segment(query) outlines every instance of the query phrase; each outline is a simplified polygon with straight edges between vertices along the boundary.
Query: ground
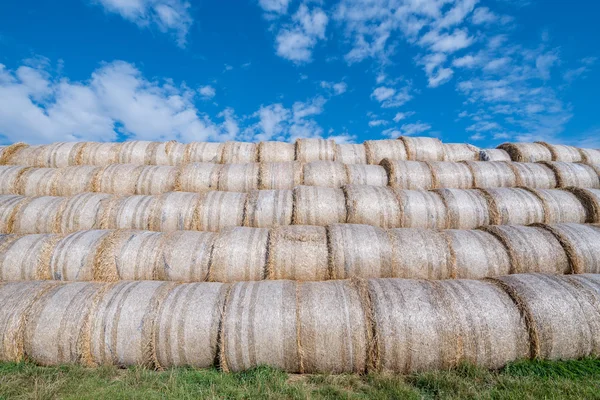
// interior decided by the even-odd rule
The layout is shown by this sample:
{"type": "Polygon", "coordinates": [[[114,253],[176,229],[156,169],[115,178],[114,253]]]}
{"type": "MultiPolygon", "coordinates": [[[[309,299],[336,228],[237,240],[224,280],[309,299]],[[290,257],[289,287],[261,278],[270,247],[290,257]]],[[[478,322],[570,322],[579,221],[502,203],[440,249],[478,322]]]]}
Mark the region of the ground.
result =
{"type": "Polygon", "coordinates": [[[578,361],[556,362],[538,362],[526,361],[512,364],[500,371],[489,371],[466,365],[452,371],[425,373],[406,376],[384,374],[324,376],[316,375],[292,375],[268,368],[259,368],[244,373],[226,374],[213,369],[197,370],[183,368],[157,372],[138,368],[124,369],[109,367],[90,369],[75,366],[53,367],[41,367],[28,363],[0,363],[0,399],[142,399],[146,400],[171,398],[184,399],[277,399],[281,398],[298,399],[418,399],[422,398],[443,399],[507,399],[600,399],[600,360],[587,359],[578,361]]]}

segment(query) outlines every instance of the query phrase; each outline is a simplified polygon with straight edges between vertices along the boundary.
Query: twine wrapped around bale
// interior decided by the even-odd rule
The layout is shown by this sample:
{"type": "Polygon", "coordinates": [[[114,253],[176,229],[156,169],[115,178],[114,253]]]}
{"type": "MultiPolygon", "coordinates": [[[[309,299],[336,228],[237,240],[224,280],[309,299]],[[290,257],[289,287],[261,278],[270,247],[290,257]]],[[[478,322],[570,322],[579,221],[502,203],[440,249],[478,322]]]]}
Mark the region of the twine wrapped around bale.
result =
{"type": "Polygon", "coordinates": [[[141,173],[145,167],[141,165],[127,164],[113,164],[106,166],[99,171],[92,182],[92,192],[107,193],[121,195],[131,195],[136,193],[137,183],[141,173]]]}
{"type": "Polygon", "coordinates": [[[213,282],[227,282],[260,280],[265,279],[266,273],[267,255],[267,251],[269,239],[269,230],[261,228],[237,227],[233,227],[222,230],[218,235],[214,244],[209,272],[209,280],[213,282]]]}
{"type": "Polygon", "coordinates": [[[291,162],[295,160],[295,144],[275,141],[267,141],[258,143],[258,161],[262,163],[285,162],[291,162]]]}
{"type": "Polygon", "coordinates": [[[561,188],[572,187],[591,188],[600,189],[600,179],[593,167],[584,164],[580,164],[563,162],[546,162],[545,165],[552,169],[556,175],[557,182],[557,186],[561,188]]]}
{"type": "Polygon", "coordinates": [[[61,174],[61,169],[53,168],[31,168],[22,171],[18,178],[14,183],[13,193],[30,197],[41,196],[51,196],[56,180],[61,174]]]}
{"type": "Polygon", "coordinates": [[[259,163],[245,163],[243,164],[226,164],[220,169],[217,190],[223,191],[240,192],[247,192],[259,189],[259,163]]]}
{"type": "Polygon", "coordinates": [[[364,144],[336,144],[335,151],[335,161],[337,161],[346,164],[367,164],[367,160],[366,151],[364,144]]]}
{"type": "Polygon", "coordinates": [[[21,165],[33,167],[46,167],[42,154],[47,151],[48,145],[36,145],[34,146],[30,146],[19,148],[10,158],[10,164],[21,165]]]}
{"type": "Polygon", "coordinates": [[[498,369],[509,362],[527,358],[529,351],[527,328],[517,308],[509,296],[494,285],[484,281],[464,280],[429,281],[396,279],[371,279],[368,284],[374,311],[376,332],[379,342],[379,350],[382,370],[405,374],[435,370],[447,370],[466,362],[486,368],[498,369]]]}
{"type": "Polygon", "coordinates": [[[222,323],[220,343],[220,363],[223,370],[235,372],[242,371],[262,365],[266,365],[284,370],[291,373],[302,372],[301,364],[302,356],[298,335],[297,283],[292,281],[264,281],[262,282],[239,282],[233,285],[227,298],[222,319],[222,323]]]}
{"type": "MultiPolygon", "coordinates": [[[[178,165],[172,163],[170,158],[169,151],[173,145],[177,143],[176,141],[172,140],[165,142],[153,142],[147,147],[145,159],[145,164],[150,165],[157,165],[161,166],[178,165]]],[[[183,157],[183,154],[180,155],[183,157]]]]}
{"type": "Polygon", "coordinates": [[[446,229],[448,224],[448,217],[447,208],[440,194],[436,192],[412,190],[404,190],[394,189],[397,198],[400,206],[400,222],[398,227],[405,228],[419,228],[446,229]]]}
{"type": "MultiPolygon", "coordinates": [[[[95,273],[96,255],[101,248],[110,232],[105,230],[88,230],[75,232],[61,239],[56,243],[51,252],[51,256],[48,260],[49,279],[55,280],[74,281],[91,281],[97,278],[95,273]]],[[[120,277],[115,275],[111,277],[103,276],[104,280],[116,281],[120,277]]]]}
{"type": "Polygon", "coordinates": [[[258,145],[255,143],[229,141],[224,144],[221,162],[222,164],[247,163],[254,163],[258,161],[258,145]]]}
{"type": "Polygon", "coordinates": [[[28,203],[24,204],[11,216],[12,222],[9,233],[27,234],[42,233],[49,233],[58,232],[57,219],[59,218],[64,206],[70,198],[62,197],[42,196],[31,198],[28,203]]]}
{"type": "Polygon", "coordinates": [[[136,184],[134,194],[145,195],[156,195],[173,191],[175,189],[176,179],[178,175],[178,168],[171,166],[166,166],[162,165],[158,166],[153,165],[149,165],[141,168],[136,184]]]}
{"type": "Polygon", "coordinates": [[[474,188],[484,188],[517,187],[517,179],[513,170],[506,162],[466,162],[473,175],[474,188]]]}
{"type": "Polygon", "coordinates": [[[301,185],[303,181],[303,170],[304,164],[299,162],[281,162],[279,163],[261,163],[260,168],[259,183],[260,189],[271,190],[292,189],[296,186],[301,185]]]}
{"type": "Polygon", "coordinates": [[[246,204],[248,193],[224,192],[213,191],[205,194],[201,199],[195,213],[196,229],[202,231],[218,232],[229,227],[243,226],[246,204]]]}
{"type": "MultiPolygon", "coordinates": [[[[591,223],[600,223],[600,190],[596,189],[568,188],[568,190],[576,196],[586,210],[587,218],[586,222],[591,223]]],[[[561,221],[564,222],[576,222],[574,221],[561,221]]]]}
{"type": "Polygon", "coordinates": [[[395,194],[391,188],[387,187],[382,187],[362,185],[349,185],[343,188],[346,197],[347,215],[347,222],[353,224],[364,224],[371,225],[383,228],[389,228],[398,227],[400,223],[400,206],[395,194]]]}
{"type": "Polygon", "coordinates": [[[417,137],[401,136],[398,140],[403,141],[406,149],[408,160],[419,161],[444,161],[445,157],[444,148],[442,143],[439,139],[430,137],[417,137]]]}
{"type": "Polygon", "coordinates": [[[163,234],[158,232],[142,231],[129,231],[125,230],[120,232],[120,234],[115,236],[111,246],[103,255],[103,269],[107,271],[117,271],[119,280],[156,280],[158,277],[158,271],[161,267],[162,255],[163,234]]]}
{"type": "Polygon", "coordinates": [[[521,162],[529,162],[552,161],[552,154],[548,148],[542,144],[536,143],[503,143],[496,148],[504,150],[510,155],[512,161],[521,162]]]}
{"type": "Polygon", "coordinates": [[[484,161],[511,161],[511,157],[510,157],[509,153],[504,150],[500,149],[481,149],[479,155],[479,160],[484,161]]]}
{"type": "Polygon", "coordinates": [[[587,219],[587,212],[585,207],[577,196],[570,192],[565,190],[543,189],[528,189],[542,200],[545,215],[544,222],[548,224],[561,223],[585,223],[587,219]]]}
{"type": "Polygon", "coordinates": [[[75,161],[76,165],[84,165],[107,166],[119,162],[119,153],[123,143],[108,143],[86,142],[80,150],[75,161]]]}
{"type": "Polygon", "coordinates": [[[15,195],[0,195],[0,233],[12,233],[15,220],[15,214],[25,205],[31,200],[23,196],[15,195]]]}
{"type": "Polygon", "coordinates": [[[22,142],[18,142],[4,147],[0,156],[0,165],[10,165],[8,164],[24,165],[28,166],[29,165],[19,162],[21,158],[18,154],[30,147],[28,144],[22,142]]]}
{"type": "Polygon", "coordinates": [[[183,160],[183,164],[192,163],[222,163],[223,153],[225,147],[224,143],[202,142],[192,142],[187,144],[183,160]]]}
{"type": "Polygon", "coordinates": [[[102,167],[94,166],[74,166],[61,169],[54,182],[50,195],[57,196],[70,196],[93,191],[93,183],[96,176],[102,169],[102,167]]]}
{"type": "Polygon", "coordinates": [[[162,253],[160,262],[157,271],[157,279],[165,281],[190,282],[201,282],[208,281],[208,275],[213,248],[217,233],[209,232],[178,231],[167,234],[163,234],[162,253]]]}
{"type": "Polygon", "coordinates": [[[2,245],[0,257],[0,281],[7,281],[46,280],[51,278],[49,271],[50,258],[56,244],[60,239],[59,235],[49,234],[34,234],[32,235],[10,235],[10,238],[2,245]]]}
{"type": "Polygon", "coordinates": [[[516,186],[529,188],[552,189],[557,187],[557,180],[554,171],[550,168],[542,163],[530,163],[509,162],[505,163],[513,170],[516,178],[516,186]]]}
{"type": "Polygon", "coordinates": [[[195,193],[175,192],[160,195],[153,211],[150,223],[150,230],[165,232],[172,232],[182,230],[197,230],[197,215],[199,204],[203,200],[203,196],[195,193]]]}
{"type": "Polygon", "coordinates": [[[566,162],[573,163],[577,163],[582,161],[582,156],[578,148],[572,146],[562,145],[554,145],[544,142],[535,142],[545,146],[550,152],[552,156],[552,161],[566,162]]]}
{"type": "Polygon", "coordinates": [[[479,161],[480,157],[480,149],[477,147],[470,144],[462,143],[449,143],[447,144],[443,144],[444,154],[445,155],[444,160],[449,162],[470,161],[479,161]]]}
{"type": "Polygon", "coordinates": [[[448,221],[448,228],[453,229],[474,229],[482,226],[486,226],[490,224],[490,209],[486,198],[483,193],[478,190],[442,189],[437,191],[441,197],[447,209],[448,221]]]}
{"type": "Polygon", "coordinates": [[[431,169],[426,162],[416,161],[402,161],[385,159],[381,162],[381,166],[386,170],[388,177],[389,185],[400,189],[417,190],[431,190],[434,186],[434,181],[431,169]]]}
{"type": "Polygon", "coordinates": [[[582,162],[589,165],[595,165],[600,164],[600,149],[582,149],[580,148],[579,150],[582,157],[582,162]]]}
{"type": "Polygon", "coordinates": [[[266,228],[291,225],[292,221],[293,205],[293,190],[257,190],[249,193],[246,205],[244,226],[259,228],[266,228]]]}
{"type": "Polygon", "coordinates": [[[5,195],[18,194],[18,190],[21,183],[17,184],[20,180],[20,177],[28,171],[31,167],[17,166],[0,166],[0,194],[5,195]]]}
{"type": "Polygon", "coordinates": [[[186,155],[187,144],[180,143],[175,141],[170,141],[165,144],[168,158],[168,165],[176,166],[180,166],[184,164],[184,160],[186,155]]]}
{"type": "Polygon", "coordinates": [[[179,173],[176,179],[174,190],[185,192],[204,192],[212,190],[217,190],[220,173],[221,170],[224,166],[220,164],[208,163],[189,163],[179,167],[179,173]]]}
{"type": "Polygon", "coordinates": [[[325,227],[309,226],[290,226],[271,229],[269,238],[267,272],[266,279],[286,279],[304,281],[314,281],[330,279],[328,268],[328,259],[329,255],[327,233],[325,227]]]}
{"type": "Polygon", "coordinates": [[[116,197],[113,195],[98,193],[84,193],[82,194],[68,197],[66,202],[63,203],[62,209],[57,216],[56,223],[55,232],[64,234],[83,230],[100,229],[103,221],[116,197]]]}
{"type": "Polygon", "coordinates": [[[348,184],[355,185],[388,186],[388,178],[386,170],[381,166],[377,165],[355,164],[345,164],[348,180],[348,184]]]}
{"type": "Polygon", "coordinates": [[[100,219],[101,223],[99,228],[104,229],[127,229],[150,230],[153,219],[153,215],[160,198],[156,196],[132,195],[134,196],[116,197],[111,200],[110,204],[106,206],[100,219]]]}
{"type": "Polygon", "coordinates": [[[545,220],[545,212],[544,205],[541,199],[530,190],[518,188],[501,188],[497,189],[479,189],[487,200],[490,212],[490,225],[528,225],[536,223],[543,223],[545,220]]]}
{"type": "Polygon", "coordinates": [[[42,167],[57,168],[68,167],[66,166],[76,165],[76,161],[79,150],[83,147],[84,143],[82,142],[58,142],[42,146],[40,151],[37,156],[36,166],[42,167]]]}
{"type": "Polygon", "coordinates": [[[153,143],[149,141],[124,141],[119,150],[118,163],[123,164],[128,164],[143,165],[148,164],[146,156],[153,143]]]}
{"type": "Polygon", "coordinates": [[[153,329],[153,347],[155,351],[155,366],[161,368],[166,368],[184,366],[190,366],[196,368],[207,368],[213,365],[217,355],[218,336],[223,306],[229,286],[224,284],[216,283],[192,283],[178,285],[170,291],[163,301],[157,315],[153,329]]]}
{"type": "Polygon", "coordinates": [[[552,225],[543,225],[542,227],[552,233],[560,243],[564,249],[569,261],[571,272],[576,274],[591,273],[600,273],[600,228],[592,225],[576,224],[554,224],[552,225]]]}
{"type": "Polygon", "coordinates": [[[329,260],[331,271],[331,279],[345,279],[355,277],[367,278],[382,277],[394,277],[392,258],[392,243],[386,231],[375,226],[352,224],[334,224],[329,226],[327,230],[330,253],[329,260]]]}
{"type": "Polygon", "coordinates": [[[427,162],[431,171],[433,180],[433,188],[446,188],[469,189],[474,188],[474,179],[473,174],[468,165],[458,162],[447,162],[442,161],[438,162],[427,162]]]}
{"type": "Polygon", "coordinates": [[[335,155],[336,145],[334,140],[326,139],[305,138],[296,140],[296,160],[305,163],[316,161],[335,161],[335,155]]]}
{"type": "Polygon", "coordinates": [[[294,204],[292,222],[295,225],[308,225],[325,226],[334,223],[342,223],[346,222],[346,203],[343,189],[303,186],[299,186],[293,189],[293,198],[294,204]]]}
{"type": "Polygon", "coordinates": [[[314,161],[316,162],[305,163],[303,171],[303,184],[307,186],[316,186],[338,188],[348,184],[348,177],[345,165],[340,162],[328,161],[314,161]]]}
{"type": "Polygon", "coordinates": [[[364,142],[365,150],[368,164],[379,165],[384,159],[395,160],[407,160],[408,158],[406,149],[403,141],[399,140],[372,140],[364,142]]]}
{"type": "Polygon", "coordinates": [[[431,279],[455,279],[456,273],[452,268],[452,261],[451,252],[445,237],[442,232],[430,229],[412,228],[403,228],[401,229],[392,229],[388,231],[392,249],[392,273],[393,277],[408,278],[431,279]]]}

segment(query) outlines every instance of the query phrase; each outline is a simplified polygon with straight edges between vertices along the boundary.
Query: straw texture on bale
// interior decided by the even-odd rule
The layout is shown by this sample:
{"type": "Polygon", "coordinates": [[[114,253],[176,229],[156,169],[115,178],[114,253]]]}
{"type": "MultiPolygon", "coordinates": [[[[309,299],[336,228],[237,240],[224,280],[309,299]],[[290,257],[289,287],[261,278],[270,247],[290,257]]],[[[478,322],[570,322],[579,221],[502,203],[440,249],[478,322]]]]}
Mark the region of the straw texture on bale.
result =
{"type": "Polygon", "coordinates": [[[30,146],[22,142],[19,142],[3,147],[2,152],[0,156],[0,165],[6,165],[10,164],[25,165],[27,166],[27,164],[20,162],[21,158],[19,153],[25,152],[30,146]]]}
{"type": "Polygon", "coordinates": [[[550,151],[552,157],[552,161],[566,162],[573,163],[577,163],[582,161],[582,156],[578,148],[572,146],[562,145],[554,145],[544,142],[536,142],[543,145],[550,151]]]}
{"type": "Polygon", "coordinates": [[[600,189],[600,179],[593,167],[584,164],[580,164],[563,162],[547,162],[546,165],[553,170],[556,176],[558,187],[562,188],[571,187],[591,188],[600,189]]]}
{"type": "Polygon", "coordinates": [[[16,195],[0,195],[0,233],[11,233],[13,229],[14,221],[14,214],[16,214],[22,206],[29,202],[29,199],[22,196],[16,195]]]}
{"type": "Polygon", "coordinates": [[[379,351],[382,370],[405,374],[433,370],[447,370],[466,362],[486,368],[498,369],[509,362],[526,358],[529,354],[527,327],[510,297],[500,289],[486,281],[466,280],[449,280],[440,282],[396,279],[371,279],[369,285],[375,317],[376,334],[379,339],[379,351]]]}
{"type": "Polygon", "coordinates": [[[209,280],[215,282],[227,282],[260,280],[265,279],[266,273],[267,257],[267,253],[269,238],[269,230],[261,228],[238,227],[234,227],[223,230],[219,233],[216,239],[213,250],[211,264],[209,272],[209,280]]]}
{"type": "Polygon", "coordinates": [[[303,184],[309,186],[319,186],[324,187],[339,188],[349,183],[345,165],[339,162],[329,161],[314,161],[316,162],[311,162],[304,165],[303,174],[303,184]]]}
{"type": "Polygon", "coordinates": [[[592,225],[576,224],[555,224],[553,225],[544,225],[543,227],[552,233],[561,244],[567,255],[572,273],[580,274],[585,273],[600,273],[600,228],[592,225]]]}
{"type": "Polygon", "coordinates": [[[18,187],[17,182],[20,181],[20,177],[28,171],[30,167],[16,166],[0,166],[0,194],[7,195],[14,194],[18,194],[18,187]]]}
{"type": "Polygon", "coordinates": [[[542,144],[536,143],[505,143],[498,146],[498,148],[506,151],[510,156],[512,161],[523,162],[529,162],[552,161],[552,154],[548,148],[542,144]]]}
{"type": "Polygon", "coordinates": [[[393,276],[401,278],[440,279],[452,279],[456,277],[456,273],[452,269],[452,262],[450,249],[443,233],[435,230],[415,228],[410,229],[405,228],[401,229],[392,229],[388,232],[390,237],[392,252],[393,276]]]}
{"type": "Polygon", "coordinates": [[[266,141],[258,143],[258,161],[262,163],[269,162],[291,162],[295,160],[295,144],[282,142],[270,141],[266,141]]]}
{"type": "Polygon", "coordinates": [[[593,165],[600,164],[600,149],[579,149],[580,152],[582,157],[582,162],[589,165],[593,165]]]}
{"type": "Polygon", "coordinates": [[[250,227],[265,228],[291,225],[292,221],[293,205],[293,190],[257,190],[249,193],[246,207],[244,225],[250,227]]]}
{"type": "MultiPolygon", "coordinates": [[[[31,146],[19,147],[15,146],[14,151],[7,159],[9,159],[11,164],[28,166],[35,167],[46,167],[46,165],[42,165],[40,161],[42,159],[41,155],[46,149],[48,145],[37,145],[31,146]]],[[[7,149],[4,153],[11,154],[11,149],[7,149]]]]}
{"type": "Polygon", "coordinates": [[[434,186],[432,171],[427,163],[419,161],[401,161],[385,159],[380,163],[385,169],[388,175],[389,185],[400,189],[417,190],[428,190],[433,188],[434,186]]]}
{"type": "Polygon", "coordinates": [[[224,143],[202,142],[193,142],[186,145],[185,156],[184,154],[183,163],[222,163],[223,152],[225,145],[224,143]]]}
{"type": "Polygon", "coordinates": [[[337,161],[346,164],[366,164],[367,162],[366,150],[364,144],[336,144],[335,151],[335,161],[337,161]]]}
{"type": "MultiPolygon", "coordinates": [[[[600,190],[596,189],[590,189],[570,188],[569,190],[574,194],[585,208],[587,215],[587,222],[592,223],[600,223],[600,190]]],[[[573,221],[561,221],[564,222],[575,222],[573,221]]]]}
{"type": "Polygon", "coordinates": [[[428,137],[415,137],[403,136],[398,139],[403,141],[406,149],[408,160],[419,161],[444,161],[445,157],[443,144],[439,139],[428,137]]]}
{"type": "Polygon", "coordinates": [[[449,144],[443,144],[444,152],[445,155],[444,160],[449,162],[468,161],[478,161],[480,158],[480,149],[475,146],[469,144],[457,143],[451,143],[449,144]]]}
{"type": "MultiPolygon", "coordinates": [[[[173,140],[165,142],[154,142],[147,148],[146,152],[145,163],[149,165],[177,165],[172,162],[170,155],[171,150],[177,143],[176,141],[173,140]]],[[[179,158],[183,157],[183,152],[180,151],[179,158]]],[[[184,150],[183,146],[178,149],[184,150]]]]}
{"type": "Polygon", "coordinates": [[[487,199],[483,193],[478,190],[444,189],[437,191],[441,197],[447,209],[448,224],[448,228],[453,229],[474,229],[482,226],[486,226],[490,224],[490,210],[487,199]]]}
{"type": "Polygon", "coordinates": [[[153,331],[156,367],[165,368],[183,366],[189,366],[197,368],[206,368],[212,366],[217,355],[219,325],[228,285],[217,283],[197,283],[178,285],[170,291],[163,301],[157,315],[153,331]]]}
{"type": "Polygon", "coordinates": [[[347,222],[353,224],[366,224],[384,228],[389,228],[398,227],[400,223],[400,206],[393,190],[388,187],[383,187],[360,185],[347,185],[344,190],[346,196],[347,214],[347,222]]]}
{"type": "Polygon", "coordinates": [[[409,190],[404,190],[394,189],[397,198],[400,206],[400,222],[398,227],[405,228],[420,228],[443,229],[447,228],[448,222],[448,217],[446,205],[439,193],[427,191],[409,190]]]}
{"type": "Polygon", "coordinates": [[[348,178],[348,183],[352,185],[388,186],[388,178],[386,170],[382,166],[376,165],[354,164],[347,164],[345,165],[348,178]]]}
{"type": "Polygon", "coordinates": [[[285,279],[305,281],[325,280],[330,278],[328,267],[328,259],[329,255],[328,248],[327,232],[324,227],[312,226],[291,226],[276,228],[270,231],[267,270],[267,279],[285,279]]]}
{"type": "Polygon", "coordinates": [[[113,164],[106,166],[98,172],[92,184],[92,191],[96,192],[107,193],[122,195],[128,195],[135,194],[138,180],[144,167],[140,165],[128,164],[113,164]]]}
{"type": "Polygon", "coordinates": [[[10,233],[26,234],[43,233],[52,233],[57,231],[57,220],[65,202],[69,198],[61,197],[43,196],[31,198],[29,202],[20,207],[16,213],[12,216],[13,222],[10,233]]]}
{"type": "Polygon", "coordinates": [[[346,203],[343,189],[302,186],[297,186],[293,191],[294,207],[292,221],[293,225],[308,225],[325,226],[334,223],[342,223],[346,222],[346,203]]]}
{"type": "Polygon", "coordinates": [[[186,192],[204,192],[217,189],[219,181],[220,172],[223,167],[221,164],[207,163],[190,163],[181,166],[177,178],[175,185],[175,190],[186,192]]]}
{"type": "Polygon", "coordinates": [[[158,277],[158,271],[160,267],[163,234],[158,232],[144,231],[122,231],[113,237],[113,242],[109,244],[103,260],[103,269],[110,271],[116,271],[119,280],[156,280],[158,277]]]}
{"type": "Polygon", "coordinates": [[[48,267],[49,275],[47,279],[70,281],[115,280],[119,278],[116,274],[112,276],[102,275],[96,269],[96,254],[102,247],[109,232],[105,230],[88,230],[75,232],[57,241],[52,250],[48,262],[48,267]]]}
{"type": "Polygon", "coordinates": [[[328,227],[328,233],[330,253],[329,259],[331,270],[331,279],[343,279],[355,277],[369,278],[376,277],[394,277],[394,272],[392,262],[392,244],[386,231],[375,226],[351,224],[333,224],[328,227]]]}
{"type": "Polygon", "coordinates": [[[527,225],[537,223],[543,223],[545,220],[545,211],[543,202],[537,195],[527,189],[513,188],[501,188],[497,189],[480,189],[488,201],[488,205],[490,210],[490,224],[495,225],[527,225]]]}
{"type": "Polygon", "coordinates": [[[296,160],[301,162],[326,161],[335,161],[335,155],[336,145],[334,141],[329,139],[317,139],[305,138],[305,139],[296,139],[296,160]]]}
{"type": "Polygon", "coordinates": [[[511,187],[517,186],[517,179],[513,170],[506,162],[466,162],[473,175],[473,179],[474,187],[479,188],[488,188],[511,187]]]}
{"type": "Polygon", "coordinates": [[[404,142],[400,140],[373,140],[364,142],[365,150],[368,164],[372,164],[379,165],[383,159],[396,160],[407,160],[408,158],[404,142]]]}
{"type": "Polygon", "coordinates": [[[242,371],[262,365],[266,365],[284,370],[293,373],[301,372],[301,356],[298,339],[298,319],[296,282],[288,281],[265,281],[261,282],[240,282],[233,285],[228,296],[223,317],[220,346],[220,353],[221,366],[225,371],[242,371]]]}
{"type": "Polygon", "coordinates": [[[431,171],[433,179],[433,188],[446,188],[469,189],[474,187],[474,179],[473,174],[468,165],[458,162],[447,162],[442,161],[438,162],[427,162],[431,171]]]}
{"type": "Polygon", "coordinates": [[[241,192],[248,192],[259,188],[259,168],[260,164],[256,163],[245,163],[243,164],[227,164],[222,167],[219,174],[218,185],[218,190],[222,191],[241,192]]]}
{"type": "Polygon", "coordinates": [[[243,142],[229,141],[224,144],[221,163],[225,164],[246,163],[253,163],[258,161],[258,145],[255,143],[243,142]]]}
{"type": "Polygon", "coordinates": [[[173,191],[175,188],[176,179],[178,175],[178,170],[176,167],[160,165],[162,166],[149,165],[141,168],[136,184],[136,188],[134,194],[147,195],[155,195],[173,191]]]}
{"type": "Polygon", "coordinates": [[[301,185],[303,181],[303,170],[304,164],[299,162],[282,162],[280,163],[261,163],[260,167],[259,184],[261,189],[269,190],[292,189],[296,186],[301,185]]]}
{"type": "Polygon", "coordinates": [[[587,212],[583,203],[571,192],[562,190],[542,189],[531,189],[529,190],[542,200],[545,215],[544,222],[549,224],[558,223],[585,223],[587,219],[587,212]]]}
{"type": "Polygon", "coordinates": [[[147,141],[127,141],[123,142],[119,150],[119,154],[118,163],[123,164],[128,164],[143,165],[147,164],[146,159],[147,150],[151,146],[153,142],[147,141]]]}
{"type": "Polygon", "coordinates": [[[15,194],[19,194],[30,197],[41,196],[51,196],[54,185],[57,178],[61,173],[61,170],[56,168],[31,168],[23,171],[15,182],[13,192],[15,194]]]}
{"type": "Polygon", "coordinates": [[[210,232],[178,231],[167,234],[163,234],[163,239],[160,262],[158,266],[157,275],[157,280],[184,282],[201,282],[208,281],[208,276],[213,247],[217,234],[210,232]]]}
{"type": "Polygon", "coordinates": [[[62,209],[56,220],[56,228],[55,232],[62,233],[69,233],[81,230],[100,229],[102,224],[103,217],[108,213],[111,203],[115,196],[107,194],[95,193],[85,193],[69,197],[62,205],[62,209]]]}
{"type": "Polygon", "coordinates": [[[246,203],[248,193],[224,192],[212,191],[204,194],[196,211],[196,230],[205,231],[217,232],[229,227],[243,226],[246,203]]]}
{"type": "Polygon", "coordinates": [[[511,157],[505,150],[499,149],[482,149],[479,154],[479,159],[482,161],[511,161],[511,157]]]}
{"type": "Polygon", "coordinates": [[[76,164],[77,155],[84,144],[83,142],[59,142],[43,146],[38,154],[36,165],[41,167],[60,168],[76,164]]]}
{"type": "Polygon", "coordinates": [[[120,143],[108,143],[86,142],[80,150],[76,160],[76,165],[86,165],[105,166],[119,162],[119,154],[122,144],[120,143]]]}
{"type": "Polygon", "coordinates": [[[492,226],[485,228],[486,231],[496,236],[505,246],[508,252],[511,262],[512,267],[510,273],[536,273],[565,274],[571,272],[567,256],[559,241],[547,230],[541,227],[535,226],[492,226]]]}
{"type": "Polygon", "coordinates": [[[49,234],[35,234],[20,236],[11,234],[1,246],[0,263],[0,279],[3,281],[12,281],[41,280],[50,279],[48,268],[49,261],[54,245],[58,239],[57,235],[49,234]]]}
{"type": "Polygon", "coordinates": [[[166,150],[169,162],[168,161],[168,165],[177,166],[184,164],[186,155],[186,150],[188,145],[174,141],[167,143],[167,147],[166,150]]]}
{"type": "Polygon", "coordinates": [[[203,199],[202,195],[194,193],[178,192],[173,192],[160,195],[152,212],[150,223],[150,230],[166,232],[172,232],[182,230],[197,230],[197,214],[200,201],[203,199]]]}
{"type": "Polygon", "coordinates": [[[530,163],[508,162],[507,164],[514,172],[516,179],[516,186],[529,188],[552,189],[557,187],[557,180],[554,171],[550,168],[542,163],[530,163]]]}
{"type": "Polygon", "coordinates": [[[55,180],[54,181],[52,191],[46,195],[63,196],[70,196],[93,191],[93,183],[96,176],[102,169],[102,167],[94,166],[73,166],[61,169],[55,180]]]}
{"type": "Polygon", "coordinates": [[[157,196],[132,195],[134,196],[115,197],[105,209],[101,219],[101,229],[128,229],[151,230],[151,225],[153,221],[153,215],[159,199],[157,196]]]}

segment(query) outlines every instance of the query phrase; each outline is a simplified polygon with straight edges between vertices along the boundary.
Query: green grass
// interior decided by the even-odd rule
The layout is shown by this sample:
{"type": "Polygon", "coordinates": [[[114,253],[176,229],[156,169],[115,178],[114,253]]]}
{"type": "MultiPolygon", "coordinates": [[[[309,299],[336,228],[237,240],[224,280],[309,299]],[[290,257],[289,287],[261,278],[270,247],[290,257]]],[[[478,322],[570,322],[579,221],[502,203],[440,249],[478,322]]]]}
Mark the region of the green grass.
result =
{"type": "Polygon", "coordinates": [[[269,368],[258,368],[244,373],[224,374],[213,369],[197,370],[183,368],[158,372],[138,368],[124,369],[109,367],[90,369],[74,366],[52,367],[39,367],[29,363],[0,363],[0,399],[142,399],[146,400],[171,398],[184,399],[314,399],[438,399],[600,399],[600,360],[587,359],[578,361],[554,362],[521,362],[512,364],[500,371],[489,371],[466,365],[451,371],[436,372],[402,376],[389,374],[351,375],[291,375],[269,368]]]}

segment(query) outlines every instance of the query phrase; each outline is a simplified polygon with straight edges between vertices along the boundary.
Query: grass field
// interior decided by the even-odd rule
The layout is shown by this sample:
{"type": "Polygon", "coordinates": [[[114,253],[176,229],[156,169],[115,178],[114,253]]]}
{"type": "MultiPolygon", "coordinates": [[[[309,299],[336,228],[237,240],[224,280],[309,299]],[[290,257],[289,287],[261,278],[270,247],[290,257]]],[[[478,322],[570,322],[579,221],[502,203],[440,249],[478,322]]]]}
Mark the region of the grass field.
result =
{"type": "Polygon", "coordinates": [[[10,363],[0,364],[0,399],[7,399],[163,399],[167,398],[188,399],[215,399],[219,398],[236,399],[275,399],[279,398],[300,399],[333,399],[337,398],[360,399],[409,399],[432,398],[455,399],[459,398],[558,399],[600,399],[600,360],[588,359],[579,361],[557,362],[523,362],[512,364],[500,371],[493,372],[470,366],[464,366],[452,371],[418,374],[404,377],[385,374],[324,376],[314,375],[307,376],[291,375],[268,368],[260,368],[243,373],[225,374],[213,369],[206,370],[176,369],[158,372],[136,368],[124,369],[109,367],[90,369],[75,366],[55,367],[39,367],[29,363],[10,363]]]}

